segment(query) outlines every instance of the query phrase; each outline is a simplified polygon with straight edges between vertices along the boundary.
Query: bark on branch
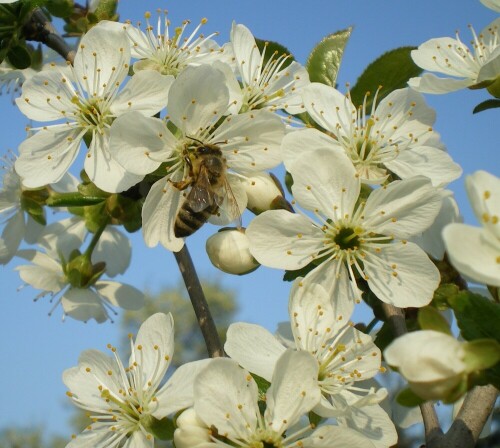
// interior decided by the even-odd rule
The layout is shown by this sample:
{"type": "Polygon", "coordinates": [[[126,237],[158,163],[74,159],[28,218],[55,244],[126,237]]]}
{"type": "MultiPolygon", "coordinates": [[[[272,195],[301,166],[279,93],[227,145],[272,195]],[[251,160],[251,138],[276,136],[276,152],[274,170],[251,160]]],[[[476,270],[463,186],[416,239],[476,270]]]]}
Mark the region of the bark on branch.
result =
{"type": "Polygon", "coordinates": [[[58,53],[66,60],[73,64],[74,58],[76,53],[67,43],[63,37],[59,34],[45,14],[40,8],[35,8],[32,12],[29,19],[25,24],[23,28],[23,34],[27,40],[41,42],[58,53]]]}
{"type": "Polygon", "coordinates": [[[184,281],[201,330],[206,344],[208,353],[210,357],[224,357],[224,352],[223,347],[220,341],[214,321],[211,314],[195,268],[186,245],[178,252],[173,252],[184,281]]]}

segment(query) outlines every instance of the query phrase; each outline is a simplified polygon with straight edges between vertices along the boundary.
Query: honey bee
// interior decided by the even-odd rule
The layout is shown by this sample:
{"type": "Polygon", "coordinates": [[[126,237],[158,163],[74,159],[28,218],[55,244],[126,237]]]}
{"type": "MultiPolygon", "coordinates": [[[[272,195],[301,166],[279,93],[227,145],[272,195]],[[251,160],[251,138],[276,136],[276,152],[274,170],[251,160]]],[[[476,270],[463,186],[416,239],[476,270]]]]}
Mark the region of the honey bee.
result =
{"type": "Polygon", "coordinates": [[[211,216],[217,214],[225,199],[229,208],[230,216],[240,220],[241,216],[237,203],[226,176],[227,166],[221,150],[216,144],[209,144],[193,139],[200,144],[194,150],[185,156],[185,161],[189,169],[188,178],[182,181],[172,183],[178,190],[182,191],[191,186],[191,188],[177,214],[174,226],[174,235],[178,238],[183,238],[191,235],[205,224],[211,216]]]}

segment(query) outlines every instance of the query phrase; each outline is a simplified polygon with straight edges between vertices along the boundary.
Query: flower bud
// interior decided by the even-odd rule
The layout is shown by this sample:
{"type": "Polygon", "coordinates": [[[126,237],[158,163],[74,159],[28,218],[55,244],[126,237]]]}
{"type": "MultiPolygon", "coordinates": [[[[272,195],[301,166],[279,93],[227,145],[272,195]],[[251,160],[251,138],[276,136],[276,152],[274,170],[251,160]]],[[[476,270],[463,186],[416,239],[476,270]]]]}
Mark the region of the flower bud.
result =
{"type": "Polygon", "coordinates": [[[449,396],[453,395],[455,391],[465,379],[467,375],[467,367],[464,361],[466,353],[461,342],[447,334],[431,330],[423,330],[406,334],[398,338],[389,345],[384,353],[385,360],[390,365],[397,368],[401,374],[408,382],[411,389],[422,398],[428,400],[445,399],[449,396]]]}
{"type": "Polygon", "coordinates": [[[261,173],[252,177],[248,177],[244,183],[245,190],[248,198],[247,208],[257,215],[265,211],[272,209],[284,209],[291,210],[291,207],[284,197],[283,190],[277,178],[273,175],[269,173],[261,173]]]}
{"type": "Polygon", "coordinates": [[[188,408],[176,419],[177,428],[174,433],[174,440],[176,448],[196,448],[199,444],[203,444],[210,441],[210,430],[198,417],[194,409],[192,408],[188,408]]]}
{"type": "Polygon", "coordinates": [[[224,272],[232,274],[241,275],[251,272],[261,265],[251,255],[249,248],[249,241],[243,229],[226,228],[211,236],[206,243],[206,250],[212,264],[224,272]]]}

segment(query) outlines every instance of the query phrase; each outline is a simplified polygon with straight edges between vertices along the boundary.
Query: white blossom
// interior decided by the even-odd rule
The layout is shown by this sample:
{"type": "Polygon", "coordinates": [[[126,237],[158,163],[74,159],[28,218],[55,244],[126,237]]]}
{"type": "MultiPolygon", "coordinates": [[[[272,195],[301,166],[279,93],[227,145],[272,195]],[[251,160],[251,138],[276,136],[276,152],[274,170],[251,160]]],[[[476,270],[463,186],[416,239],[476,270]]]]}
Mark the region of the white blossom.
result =
{"type": "Polygon", "coordinates": [[[401,307],[420,307],[429,303],[440,280],[439,272],[423,251],[416,245],[407,241],[409,237],[422,232],[432,224],[441,206],[441,195],[432,186],[427,178],[420,176],[392,183],[385,187],[372,191],[367,200],[359,202],[361,184],[355,168],[342,150],[318,149],[285,163],[294,180],[292,191],[298,203],[314,215],[277,210],[267,211],[256,217],[249,225],[246,233],[250,240],[252,254],[262,265],[289,270],[298,270],[310,264],[312,269],[303,280],[317,282],[336,297],[353,301],[359,299],[359,293],[352,283],[359,277],[365,280],[373,293],[382,301],[401,307]],[[333,292],[336,288],[341,288],[337,296],[333,292]]]}
{"type": "Polygon", "coordinates": [[[135,342],[130,338],[131,352],[128,365],[124,365],[118,356],[115,347],[108,345],[112,353],[111,357],[97,350],[87,350],[82,353],[77,366],[63,372],[63,381],[69,390],[67,394],[75,405],[87,411],[93,421],[80,435],[76,436],[67,446],[73,448],[100,446],[111,448],[122,446],[133,448],[153,447],[155,441],[150,428],[155,419],[159,420],[192,405],[193,397],[193,380],[200,369],[206,366],[209,360],[205,360],[188,363],[178,368],[163,385],[165,376],[172,359],[174,348],[174,322],[171,314],[157,313],[148,318],[141,326],[135,342]]]}
{"type": "MultiPolygon", "coordinates": [[[[248,448],[259,446],[267,446],[317,448],[373,448],[374,446],[369,440],[352,430],[331,425],[326,425],[314,430],[312,425],[301,423],[300,418],[310,411],[321,397],[317,384],[318,365],[310,353],[288,350],[277,361],[271,384],[266,394],[266,410],[262,416],[258,404],[259,393],[257,385],[251,375],[229,359],[216,359],[207,367],[199,373],[194,386],[194,408],[197,418],[203,422],[207,428],[214,428],[217,433],[211,432],[211,443],[196,444],[193,446],[214,447],[229,447],[236,446],[248,448]],[[224,437],[227,441],[221,440],[217,435],[224,437]]],[[[193,426],[199,435],[196,440],[201,442],[199,426],[193,426]]],[[[182,428],[186,439],[190,428],[182,428]]],[[[187,448],[187,445],[180,444],[178,448],[187,448]]]]}
{"type": "Polygon", "coordinates": [[[448,77],[439,77],[431,73],[426,73],[420,77],[411,78],[408,84],[413,88],[421,92],[436,94],[446,93],[483,83],[492,83],[500,74],[500,37],[499,32],[500,17],[484,28],[478,36],[471,25],[469,27],[472,34],[472,50],[462,42],[457,32],[455,39],[447,37],[435,38],[425,42],[410,53],[416,64],[427,71],[441,73],[448,77]]]}
{"type": "Polygon", "coordinates": [[[371,184],[383,183],[393,173],[403,180],[419,174],[431,179],[434,186],[443,186],[456,179],[461,175],[461,169],[444,150],[438,135],[432,128],[435,118],[435,112],[426,104],[422,95],[408,88],[393,91],[378,104],[376,93],[371,111],[367,111],[365,104],[358,108],[352,103],[349,95],[344,95],[334,88],[320,83],[312,83],[302,91],[305,109],[316,122],[329,133],[323,133],[315,129],[308,129],[298,132],[289,133],[283,141],[284,159],[293,159],[309,151],[320,148],[343,149],[353,163],[362,181],[371,184]]]}
{"type": "Polygon", "coordinates": [[[479,228],[464,224],[454,223],[447,226],[442,233],[450,261],[460,272],[472,280],[483,284],[500,287],[500,178],[484,171],[478,171],[466,178],[466,186],[468,197],[477,218],[483,227],[479,228]]]}
{"type": "MultiPolygon", "coordinates": [[[[133,286],[99,278],[105,273],[93,270],[98,269],[102,266],[97,263],[91,266],[87,263],[73,265],[71,260],[61,259],[55,247],[47,247],[44,252],[31,249],[18,251],[16,255],[32,263],[27,265],[20,265],[15,268],[24,282],[42,291],[35,300],[39,299],[47,295],[51,297],[50,301],[53,305],[49,313],[50,316],[57,306],[61,305],[63,309],[63,320],[67,314],[77,320],[86,321],[93,319],[100,323],[110,318],[110,312],[116,314],[113,307],[119,307],[129,310],[138,310],[143,306],[144,294],[133,286]],[[92,271],[88,272],[89,267],[92,271]]],[[[105,265],[101,267],[105,270],[105,265]]]]}
{"type": "Polygon", "coordinates": [[[126,35],[97,25],[82,38],[77,51],[71,76],[54,70],[40,72],[24,83],[21,97],[16,102],[21,111],[29,118],[36,121],[47,122],[65,120],[61,123],[40,127],[37,132],[22,143],[19,148],[20,155],[16,163],[16,169],[25,186],[35,188],[56,182],[62,178],[77,157],[82,139],[88,132],[92,139],[85,158],[85,170],[92,181],[101,189],[112,192],[126,189],[140,181],[142,177],[128,173],[109,156],[109,130],[115,117],[132,110],[145,115],[152,115],[165,107],[169,87],[173,79],[150,70],[136,74],[120,92],[119,88],[128,74],[130,59],[130,47],[126,35]]]}
{"type": "Polygon", "coordinates": [[[408,382],[413,391],[423,398],[429,400],[444,398],[458,385],[463,381],[467,368],[464,359],[466,355],[461,342],[457,341],[453,336],[432,330],[423,330],[405,334],[394,341],[384,350],[384,358],[389,365],[397,368],[400,373],[408,382]]]}
{"type": "Polygon", "coordinates": [[[301,89],[309,83],[309,77],[306,68],[294,61],[288,63],[290,55],[270,55],[266,45],[261,53],[252,34],[248,28],[241,24],[233,23],[231,34],[231,41],[237,68],[237,73],[242,85],[242,110],[267,108],[272,111],[283,109],[292,114],[303,113],[302,100],[300,93],[301,89]]]}
{"type": "Polygon", "coordinates": [[[214,145],[220,148],[227,169],[226,178],[239,210],[230,209],[227,194],[219,210],[221,217],[213,216],[210,221],[219,224],[227,224],[246,208],[246,195],[242,186],[241,176],[246,176],[276,166],[281,160],[280,145],[285,129],[278,116],[267,111],[254,111],[233,116],[225,116],[231,103],[224,73],[208,64],[197,67],[187,67],[176,79],[170,91],[168,112],[170,121],[178,129],[174,136],[163,120],[145,117],[137,113],[130,113],[118,118],[113,126],[110,149],[112,156],[129,172],[143,176],[156,170],[163,164],[165,175],[153,185],[147,197],[142,210],[143,224],[143,234],[147,245],[151,247],[160,243],[169,250],[178,251],[183,247],[184,240],[175,236],[174,229],[176,217],[188,190],[182,192],[172,184],[189,179],[191,168],[188,162],[190,157],[196,157],[197,148],[204,145],[214,145]]]}
{"type": "Polygon", "coordinates": [[[261,326],[243,323],[232,324],[228,330],[225,350],[227,354],[245,368],[269,381],[272,377],[277,360],[289,348],[310,353],[316,359],[319,366],[317,386],[321,392],[321,400],[312,410],[322,417],[335,417],[338,423],[360,432],[371,440],[374,445],[381,448],[393,445],[397,440],[397,435],[388,415],[377,405],[387,394],[385,389],[376,390],[369,386],[365,388],[363,384],[381,370],[381,353],[370,337],[355,329],[349,320],[352,310],[348,302],[336,301],[342,306],[333,306],[331,298],[320,284],[303,285],[300,279],[295,281],[290,294],[289,307],[290,323],[293,341],[283,340],[283,336],[277,338],[261,326]]]}

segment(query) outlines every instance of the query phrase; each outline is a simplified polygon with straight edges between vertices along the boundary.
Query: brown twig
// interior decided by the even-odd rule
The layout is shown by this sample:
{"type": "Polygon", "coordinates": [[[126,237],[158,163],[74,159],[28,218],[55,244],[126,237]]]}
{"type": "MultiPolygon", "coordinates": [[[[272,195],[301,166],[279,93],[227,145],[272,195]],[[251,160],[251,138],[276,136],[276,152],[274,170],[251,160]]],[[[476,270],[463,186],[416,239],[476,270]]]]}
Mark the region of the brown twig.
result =
{"type": "Polygon", "coordinates": [[[206,344],[208,353],[210,357],[224,357],[224,351],[218,335],[214,321],[211,314],[192,260],[186,245],[178,252],[174,252],[174,254],[184,281],[197,318],[201,330],[206,344]]]}
{"type": "Polygon", "coordinates": [[[23,34],[26,39],[43,43],[58,53],[66,60],[73,64],[75,55],[75,51],[69,46],[63,37],[59,34],[45,14],[40,8],[35,8],[32,12],[29,19],[25,24],[23,28],[23,34]]]}

